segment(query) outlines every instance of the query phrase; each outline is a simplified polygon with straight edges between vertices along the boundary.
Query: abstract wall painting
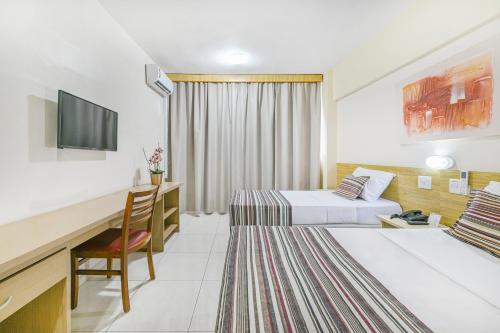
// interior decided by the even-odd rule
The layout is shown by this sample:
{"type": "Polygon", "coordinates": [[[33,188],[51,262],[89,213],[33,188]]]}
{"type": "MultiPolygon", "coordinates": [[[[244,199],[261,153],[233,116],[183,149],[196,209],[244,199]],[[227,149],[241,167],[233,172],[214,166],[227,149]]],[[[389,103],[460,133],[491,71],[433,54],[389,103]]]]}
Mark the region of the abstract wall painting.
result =
{"type": "Polygon", "coordinates": [[[491,135],[500,135],[500,112],[499,105],[495,104],[498,93],[495,89],[494,83],[496,74],[495,67],[495,50],[491,49],[487,51],[464,54],[449,60],[429,70],[402,84],[402,105],[403,143],[472,137],[491,135]]]}

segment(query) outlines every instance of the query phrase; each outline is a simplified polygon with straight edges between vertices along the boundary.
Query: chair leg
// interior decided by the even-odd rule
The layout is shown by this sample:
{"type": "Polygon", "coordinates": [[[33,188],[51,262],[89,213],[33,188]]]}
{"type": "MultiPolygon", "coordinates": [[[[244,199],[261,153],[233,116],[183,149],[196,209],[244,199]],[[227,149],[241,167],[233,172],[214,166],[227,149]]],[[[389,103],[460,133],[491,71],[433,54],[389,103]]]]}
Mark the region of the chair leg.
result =
{"type": "Polygon", "coordinates": [[[77,306],[78,300],[79,278],[76,272],[78,268],[78,259],[74,251],[71,251],[71,309],[75,309],[77,306]]]}
{"type": "Polygon", "coordinates": [[[155,274],[153,260],[152,245],[152,241],[151,239],[148,243],[147,248],[147,252],[148,266],[150,278],[151,280],[155,280],[155,274]]]}
{"type": "Polygon", "coordinates": [[[130,308],[129,294],[128,283],[128,262],[127,257],[123,258],[121,256],[120,260],[121,280],[121,281],[122,303],[124,312],[129,312],[130,308]]]}
{"type": "MultiPolygon", "coordinates": [[[[108,271],[112,269],[112,258],[107,258],[107,269],[108,271]]],[[[111,278],[111,274],[107,273],[109,274],[106,275],[109,280],[111,278]]]]}

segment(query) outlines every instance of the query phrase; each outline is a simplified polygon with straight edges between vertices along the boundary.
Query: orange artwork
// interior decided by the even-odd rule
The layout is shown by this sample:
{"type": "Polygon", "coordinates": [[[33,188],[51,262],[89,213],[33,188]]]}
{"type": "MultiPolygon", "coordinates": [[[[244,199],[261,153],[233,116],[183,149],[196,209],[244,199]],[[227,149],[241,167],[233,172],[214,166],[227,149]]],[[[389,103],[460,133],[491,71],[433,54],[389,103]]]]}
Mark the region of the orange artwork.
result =
{"type": "Polygon", "coordinates": [[[493,91],[493,79],[492,58],[491,54],[485,54],[471,59],[461,64],[449,68],[435,75],[428,76],[403,87],[403,119],[406,130],[408,136],[423,134],[442,134],[474,128],[484,128],[490,124],[492,117],[493,91]]]}

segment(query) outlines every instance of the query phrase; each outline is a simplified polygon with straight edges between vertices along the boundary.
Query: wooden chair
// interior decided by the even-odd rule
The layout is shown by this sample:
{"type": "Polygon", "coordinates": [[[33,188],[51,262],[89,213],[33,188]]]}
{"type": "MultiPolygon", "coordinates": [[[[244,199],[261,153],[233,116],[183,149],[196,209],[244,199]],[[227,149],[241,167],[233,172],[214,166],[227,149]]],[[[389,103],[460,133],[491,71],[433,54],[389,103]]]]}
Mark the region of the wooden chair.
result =
{"type": "Polygon", "coordinates": [[[71,305],[72,309],[76,308],[78,300],[78,288],[79,284],[78,279],[78,275],[105,275],[109,278],[114,275],[121,275],[121,286],[123,309],[127,313],[130,309],[128,282],[128,254],[136,251],[146,246],[149,273],[151,280],[155,279],[152,254],[152,233],[153,213],[159,186],[155,186],[154,189],[137,192],[129,192],[123,219],[122,228],[112,228],[105,231],[71,250],[71,305]],[[85,269],[79,269],[79,265],[90,258],[107,258],[107,270],[85,269]],[[120,270],[112,270],[112,260],[117,258],[120,260],[120,270]],[[138,224],[145,225],[147,229],[133,228],[130,227],[138,224]]]}

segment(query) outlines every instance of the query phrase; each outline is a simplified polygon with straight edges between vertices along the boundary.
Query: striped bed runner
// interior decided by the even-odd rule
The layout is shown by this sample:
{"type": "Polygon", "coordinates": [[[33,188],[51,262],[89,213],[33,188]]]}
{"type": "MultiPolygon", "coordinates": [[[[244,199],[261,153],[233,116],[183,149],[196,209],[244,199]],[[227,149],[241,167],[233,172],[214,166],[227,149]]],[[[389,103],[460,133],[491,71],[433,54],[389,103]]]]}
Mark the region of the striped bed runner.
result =
{"type": "Polygon", "coordinates": [[[291,226],[292,220],[291,205],[279,191],[273,190],[240,190],[234,192],[231,200],[229,209],[230,215],[230,226],[243,225],[281,226],[291,226]]]}
{"type": "Polygon", "coordinates": [[[418,319],[366,270],[346,252],[326,229],[317,227],[271,227],[250,226],[232,228],[221,292],[218,314],[216,332],[432,332],[429,328],[418,319]]]}

